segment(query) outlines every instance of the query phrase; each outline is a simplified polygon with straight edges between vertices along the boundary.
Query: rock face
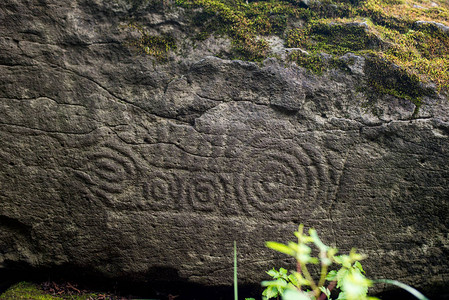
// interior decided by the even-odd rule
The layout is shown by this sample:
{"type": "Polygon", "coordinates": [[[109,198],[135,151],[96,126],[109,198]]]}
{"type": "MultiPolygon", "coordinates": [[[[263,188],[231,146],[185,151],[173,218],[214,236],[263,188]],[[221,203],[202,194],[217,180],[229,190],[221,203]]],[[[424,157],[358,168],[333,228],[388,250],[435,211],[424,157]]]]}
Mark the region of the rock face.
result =
{"type": "MultiPolygon", "coordinates": [[[[0,12],[0,229],[0,266],[7,268],[17,262],[35,266],[59,266],[69,264],[97,271],[109,277],[134,276],[140,280],[157,279],[169,281],[175,278],[156,271],[165,268],[175,270],[176,279],[208,285],[228,285],[232,278],[232,243],[238,242],[241,283],[257,283],[266,277],[264,271],[273,267],[287,266],[285,258],[264,247],[266,240],[288,241],[299,223],[315,227],[328,244],[335,243],[342,252],[354,247],[370,256],[364,263],[370,277],[398,279],[419,287],[448,283],[449,251],[449,106],[447,97],[436,94],[424,98],[418,115],[412,102],[388,96],[368,94],[366,87],[366,70],[372,67],[367,59],[350,54],[344,56],[349,68],[345,71],[331,69],[319,76],[294,65],[268,59],[261,64],[224,60],[207,55],[206,42],[164,63],[155,63],[147,56],[137,54],[127,47],[121,25],[133,8],[118,1],[33,1],[3,0],[0,12]]],[[[182,11],[173,10],[172,15],[140,14],[150,23],[182,33],[182,11]]]]}

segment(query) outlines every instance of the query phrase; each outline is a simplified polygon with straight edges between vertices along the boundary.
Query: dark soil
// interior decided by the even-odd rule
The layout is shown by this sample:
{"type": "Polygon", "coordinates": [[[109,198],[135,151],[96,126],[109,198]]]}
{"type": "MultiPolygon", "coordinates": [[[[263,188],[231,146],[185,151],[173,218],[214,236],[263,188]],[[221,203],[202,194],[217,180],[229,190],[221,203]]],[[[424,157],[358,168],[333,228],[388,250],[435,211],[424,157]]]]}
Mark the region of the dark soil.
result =
{"type": "MultiPolygon", "coordinates": [[[[162,281],[153,278],[149,281],[134,281],[133,278],[109,279],[90,273],[78,268],[68,268],[34,269],[25,266],[10,269],[0,269],[0,295],[11,286],[21,281],[30,281],[39,284],[42,289],[53,295],[78,295],[90,293],[98,294],[96,300],[152,299],[171,300],[233,300],[233,287],[227,286],[202,286],[177,280],[168,282],[166,276],[161,276],[166,280],[162,281]]],[[[383,300],[416,300],[413,296],[402,290],[395,289],[375,295],[383,300]]],[[[239,299],[251,298],[261,299],[262,288],[258,285],[239,286],[239,299]]],[[[430,300],[449,300],[449,295],[447,287],[440,287],[432,292],[427,291],[427,295],[433,296],[430,300]]]]}

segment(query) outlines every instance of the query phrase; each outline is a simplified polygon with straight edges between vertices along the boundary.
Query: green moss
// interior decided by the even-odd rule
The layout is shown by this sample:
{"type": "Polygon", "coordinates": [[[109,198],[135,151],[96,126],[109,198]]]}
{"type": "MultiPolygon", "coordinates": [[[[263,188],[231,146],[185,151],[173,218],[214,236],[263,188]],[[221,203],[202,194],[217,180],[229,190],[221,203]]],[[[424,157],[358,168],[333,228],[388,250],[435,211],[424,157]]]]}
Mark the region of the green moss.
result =
{"type": "Polygon", "coordinates": [[[35,284],[27,282],[20,282],[11,287],[6,291],[0,295],[0,299],[5,300],[15,300],[19,299],[36,300],[64,300],[68,299],[77,300],[84,300],[93,299],[97,298],[97,295],[91,293],[80,295],[59,295],[57,296],[49,294],[41,289],[35,284]]]}
{"type": "Polygon", "coordinates": [[[298,51],[294,51],[289,55],[288,59],[291,61],[315,74],[322,75],[326,71],[330,69],[338,69],[345,72],[351,72],[346,62],[336,57],[332,56],[324,56],[321,54],[315,53],[309,54],[302,52],[298,51]]]}
{"type": "MultiPolygon", "coordinates": [[[[433,8],[430,1],[415,0],[330,0],[310,1],[309,7],[299,0],[212,0],[176,0],[176,5],[183,7],[190,15],[190,26],[195,27],[193,40],[203,40],[212,34],[227,36],[232,42],[231,53],[227,58],[255,61],[261,61],[271,55],[266,36],[276,35],[284,39],[286,47],[297,48],[307,51],[311,55],[304,55],[299,51],[293,53],[289,59],[315,73],[320,74],[331,68],[347,69],[337,57],[349,52],[365,56],[371,55],[398,66],[397,76],[403,76],[395,81],[397,85],[371,81],[371,85],[376,91],[407,99],[418,105],[421,92],[408,91],[400,82],[434,82],[439,89],[449,90],[449,35],[431,23],[415,23],[419,20],[438,22],[449,26],[449,4],[444,0],[433,0],[439,5],[433,8]],[[333,55],[332,59],[322,60],[321,52],[333,55]]],[[[160,60],[165,59],[170,51],[176,50],[176,43],[171,36],[153,35],[138,26],[130,25],[133,30],[137,30],[141,36],[132,46],[160,60]]],[[[136,2],[139,7],[148,0],[126,0],[136,2]]]]}
{"type": "Polygon", "coordinates": [[[312,22],[306,33],[307,38],[302,38],[299,43],[293,39],[287,39],[290,40],[294,40],[290,47],[302,47],[309,51],[323,51],[330,54],[337,54],[341,55],[350,52],[356,52],[362,50],[380,48],[380,42],[378,38],[372,34],[370,34],[364,26],[359,23],[340,24],[336,23],[312,22]]]}
{"type": "Polygon", "coordinates": [[[200,32],[194,36],[194,40],[198,41],[202,41],[208,38],[212,34],[217,31],[218,28],[221,28],[221,24],[214,16],[214,14],[202,11],[195,11],[191,16],[191,20],[194,27],[201,28],[200,32]]]}
{"type": "Polygon", "coordinates": [[[311,3],[310,8],[315,14],[318,18],[316,19],[340,18],[349,18],[353,17],[357,15],[357,11],[353,4],[349,1],[339,1],[325,0],[323,1],[317,1],[311,3]]]}
{"type": "Polygon", "coordinates": [[[422,82],[432,82],[436,83],[439,89],[449,90],[449,36],[445,34],[433,24],[423,24],[410,29],[407,33],[403,34],[378,26],[377,29],[389,46],[379,55],[387,60],[400,66],[409,73],[419,77],[422,82]]]}
{"type": "MultiPolygon", "coordinates": [[[[260,36],[275,35],[283,35],[283,32],[287,29],[289,20],[296,19],[308,20],[312,18],[312,12],[304,8],[298,7],[291,3],[286,1],[261,1],[251,2],[247,4],[242,1],[220,0],[177,0],[176,3],[185,8],[190,9],[203,8],[203,13],[211,17],[201,26],[201,33],[200,38],[207,36],[212,33],[227,35],[232,39],[233,50],[233,58],[254,61],[260,61],[268,56],[269,46],[267,42],[260,36]]],[[[193,24],[198,25],[198,14],[193,20],[193,24]]]]}
{"type": "Polygon", "coordinates": [[[134,23],[129,23],[126,27],[139,33],[140,37],[136,39],[129,41],[128,45],[138,50],[138,52],[143,53],[149,55],[153,57],[158,61],[162,61],[166,59],[169,52],[176,50],[177,47],[175,39],[169,35],[152,35],[142,26],[138,24],[134,23]]]}
{"type": "Polygon", "coordinates": [[[434,90],[424,86],[418,76],[409,73],[405,70],[397,66],[392,65],[390,62],[378,57],[371,56],[366,59],[365,68],[365,72],[367,79],[367,83],[370,88],[372,94],[382,93],[391,95],[395,97],[406,99],[415,104],[415,111],[413,115],[416,116],[422,104],[422,96],[430,96],[434,95],[434,90]]]}
{"type": "Polygon", "coordinates": [[[52,296],[46,294],[42,291],[35,285],[30,283],[24,282],[20,282],[7,290],[6,292],[0,295],[0,299],[8,300],[23,299],[49,300],[63,300],[63,298],[52,296]]]}
{"type": "Polygon", "coordinates": [[[290,60],[295,62],[300,66],[304,67],[305,68],[313,73],[321,75],[326,69],[327,71],[327,65],[325,61],[322,56],[318,54],[314,54],[310,55],[297,51],[296,51],[292,53],[291,53],[289,57],[290,60]]]}
{"type": "Polygon", "coordinates": [[[402,33],[407,31],[410,27],[414,23],[408,19],[402,19],[399,17],[389,15],[385,13],[381,6],[377,4],[377,1],[369,0],[363,3],[365,4],[357,10],[357,15],[364,17],[369,18],[374,24],[384,26],[402,33]]]}

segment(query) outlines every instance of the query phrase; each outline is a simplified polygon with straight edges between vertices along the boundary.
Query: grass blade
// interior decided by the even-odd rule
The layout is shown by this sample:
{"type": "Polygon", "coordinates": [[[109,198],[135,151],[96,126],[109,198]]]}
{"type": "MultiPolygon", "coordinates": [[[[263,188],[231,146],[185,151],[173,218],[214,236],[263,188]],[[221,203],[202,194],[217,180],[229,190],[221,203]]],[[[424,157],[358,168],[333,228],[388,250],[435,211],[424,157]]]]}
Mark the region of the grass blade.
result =
{"type": "Polygon", "coordinates": [[[234,300],[238,300],[238,288],[237,271],[237,254],[236,241],[234,241],[234,300]]]}
{"type": "Polygon", "coordinates": [[[395,280],[383,279],[378,279],[376,280],[372,280],[376,283],[385,283],[394,285],[399,287],[405,290],[415,296],[417,299],[422,300],[430,300],[421,293],[415,289],[405,284],[395,280]]]}

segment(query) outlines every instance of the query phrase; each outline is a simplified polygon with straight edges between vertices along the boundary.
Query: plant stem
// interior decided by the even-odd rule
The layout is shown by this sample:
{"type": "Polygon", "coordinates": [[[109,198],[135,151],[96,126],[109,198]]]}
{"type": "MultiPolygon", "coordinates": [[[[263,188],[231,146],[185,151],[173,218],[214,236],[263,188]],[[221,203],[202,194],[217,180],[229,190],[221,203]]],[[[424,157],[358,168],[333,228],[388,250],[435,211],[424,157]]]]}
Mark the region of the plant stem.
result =
{"type": "Polygon", "coordinates": [[[238,300],[238,288],[237,271],[237,252],[236,241],[234,241],[234,300],[238,300]]]}
{"type": "Polygon", "coordinates": [[[309,282],[310,287],[311,287],[314,292],[317,298],[319,295],[320,291],[316,284],[314,280],[311,276],[305,264],[303,265],[302,266],[302,271],[305,277],[309,282]]]}
{"type": "Polygon", "coordinates": [[[327,274],[328,266],[324,264],[322,264],[321,273],[321,274],[318,286],[320,286],[318,287],[324,286],[325,281],[327,274]]]}
{"type": "MultiPolygon", "coordinates": [[[[297,266],[296,264],[297,269],[297,273],[300,274],[301,274],[301,265],[300,261],[297,260],[297,266]]],[[[301,283],[299,283],[297,287],[301,292],[301,283]]]]}

